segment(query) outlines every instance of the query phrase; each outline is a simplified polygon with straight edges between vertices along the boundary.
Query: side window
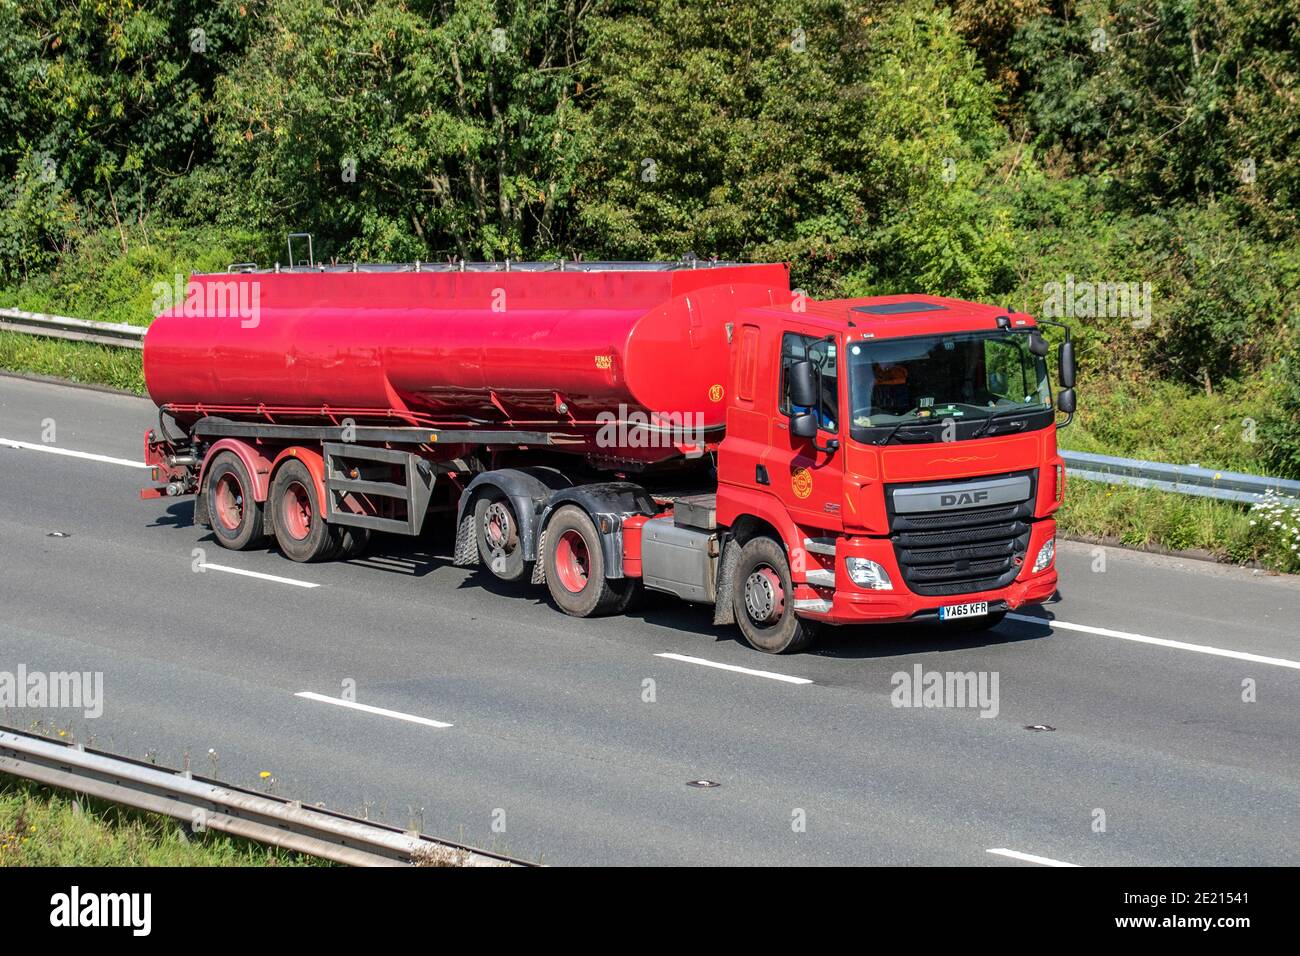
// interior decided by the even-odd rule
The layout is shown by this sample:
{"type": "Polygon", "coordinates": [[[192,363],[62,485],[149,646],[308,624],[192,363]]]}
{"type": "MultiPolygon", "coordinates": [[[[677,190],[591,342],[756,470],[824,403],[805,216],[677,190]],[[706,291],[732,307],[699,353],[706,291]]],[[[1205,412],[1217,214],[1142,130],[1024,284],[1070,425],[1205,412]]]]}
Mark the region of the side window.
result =
{"type": "Polygon", "coordinates": [[[795,333],[785,333],[782,338],[780,383],[778,411],[782,414],[789,415],[791,410],[788,374],[789,367],[796,362],[806,360],[813,362],[814,368],[820,370],[822,387],[820,408],[816,410],[819,417],[819,426],[828,430],[836,430],[838,420],[838,377],[837,350],[834,342],[795,333]]]}
{"type": "Polygon", "coordinates": [[[739,399],[752,402],[754,395],[760,335],[758,326],[746,325],[742,328],[739,356],[737,395],[739,399]]]}
{"type": "Polygon", "coordinates": [[[790,366],[796,362],[804,360],[807,356],[808,337],[792,333],[785,333],[782,338],[780,378],[779,394],[780,398],[778,409],[781,414],[790,415],[789,381],[788,374],[790,366]]]}

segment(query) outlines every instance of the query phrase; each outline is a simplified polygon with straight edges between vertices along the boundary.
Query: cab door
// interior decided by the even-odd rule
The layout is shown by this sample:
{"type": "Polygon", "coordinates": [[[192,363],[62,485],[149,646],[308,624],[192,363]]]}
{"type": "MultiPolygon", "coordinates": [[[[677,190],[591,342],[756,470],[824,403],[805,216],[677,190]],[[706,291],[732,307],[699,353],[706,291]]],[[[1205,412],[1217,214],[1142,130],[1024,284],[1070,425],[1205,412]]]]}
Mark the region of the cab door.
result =
{"type": "Polygon", "coordinates": [[[811,360],[821,373],[821,401],[819,409],[811,409],[818,417],[819,429],[815,444],[825,448],[832,439],[843,443],[841,413],[842,401],[841,344],[838,336],[829,338],[786,330],[782,335],[775,394],[768,467],[772,493],[781,499],[796,522],[807,527],[834,530],[842,530],[843,450],[819,451],[814,447],[814,440],[794,436],[790,430],[789,416],[792,410],[789,395],[788,370],[795,361],[811,360]]]}

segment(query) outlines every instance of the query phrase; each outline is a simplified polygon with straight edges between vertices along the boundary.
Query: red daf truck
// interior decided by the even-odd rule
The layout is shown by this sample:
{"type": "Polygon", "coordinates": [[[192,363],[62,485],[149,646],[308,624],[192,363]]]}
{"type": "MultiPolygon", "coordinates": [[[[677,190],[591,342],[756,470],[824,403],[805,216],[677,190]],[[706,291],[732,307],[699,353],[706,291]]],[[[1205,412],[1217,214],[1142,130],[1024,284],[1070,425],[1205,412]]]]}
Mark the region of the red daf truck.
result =
{"type": "Polygon", "coordinates": [[[1011,609],[1046,600],[1056,589],[1053,516],[1064,493],[1065,473],[1056,445],[1057,413],[1074,413],[1074,358],[1067,332],[1058,354],[1059,395],[1053,401],[1040,326],[1030,315],[927,294],[812,302],[791,288],[785,265],[712,263],[561,262],[302,266],[193,276],[177,304],[155,319],[144,342],[144,372],[160,421],[144,438],[155,483],[142,496],[196,495],[196,516],[227,549],[252,549],[272,540],[295,562],[359,554],[373,532],[419,535],[432,514],[455,516],[455,561],[507,580],[544,584],[561,611],[582,617],[620,612],[643,587],[713,607],[714,623],[736,623],[751,646],[771,654],[808,648],[819,626],[937,620],[962,628],[992,627],[1011,609]]]}

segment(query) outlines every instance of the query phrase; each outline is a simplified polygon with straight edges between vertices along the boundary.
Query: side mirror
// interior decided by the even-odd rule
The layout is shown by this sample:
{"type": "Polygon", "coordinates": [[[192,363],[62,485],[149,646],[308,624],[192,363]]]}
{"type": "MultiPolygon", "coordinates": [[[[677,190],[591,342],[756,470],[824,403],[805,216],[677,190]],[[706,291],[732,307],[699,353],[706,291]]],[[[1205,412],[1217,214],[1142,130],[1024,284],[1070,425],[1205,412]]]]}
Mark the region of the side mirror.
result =
{"type": "Polygon", "coordinates": [[[788,369],[789,398],[792,405],[813,408],[819,404],[819,395],[814,368],[810,361],[804,360],[793,363],[788,369]]]}
{"type": "Polygon", "coordinates": [[[1057,400],[1057,407],[1062,412],[1072,416],[1076,409],[1076,396],[1073,388],[1066,388],[1058,393],[1057,400]]]}
{"type": "Polygon", "coordinates": [[[815,438],[818,432],[817,416],[811,412],[803,412],[792,415],[790,419],[790,430],[793,435],[800,438],[815,438]]]}
{"type": "Polygon", "coordinates": [[[1029,349],[1031,353],[1037,357],[1046,357],[1050,350],[1048,342],[1043,338],[1039,332],[1035,329],[1030,333],[1029,342],[1029,349]]]}
{"type": "Polygon", "coordinates": [[[1061,386],[1067,390],[1073,389],[1075,382],[1075,365],[1072,341],[1067,340],[1060,345],[1058,352],[1058,375],[1061,386]]]}

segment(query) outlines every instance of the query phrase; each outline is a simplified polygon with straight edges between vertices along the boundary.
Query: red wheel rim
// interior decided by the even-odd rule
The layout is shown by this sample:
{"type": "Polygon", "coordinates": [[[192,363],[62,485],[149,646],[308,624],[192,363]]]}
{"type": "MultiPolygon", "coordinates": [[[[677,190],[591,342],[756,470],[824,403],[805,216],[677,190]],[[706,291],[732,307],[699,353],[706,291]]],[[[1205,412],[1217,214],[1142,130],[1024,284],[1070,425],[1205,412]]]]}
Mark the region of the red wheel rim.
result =
{"type": "Polygon", "coordinates": [[[237,477],[232,472],[226,472],[219,477],[212,493],[212,498],[217,518],[224,528],[231,531],[237,531],[242,525],[244,511],[243,504],[243,490],[237,477]]]}
{"type": "Polygon", "coordinates": [[[312,508],[310,496],[305,486],[300,481],[292,481],[285,488],[281,498],[280,516],[282,528],[295,540],[303,540],[310,534],[312,519],[312,508]]]}
{"type": "Polygon", "coordinates": [[[555,565],[557,576],[565,589],[575,594],[582,592],[587,585],[590,566],[590,558],[586,542],[578,531],[571,529],[564,532],[557,543],[555,554],[555,565]]]}

